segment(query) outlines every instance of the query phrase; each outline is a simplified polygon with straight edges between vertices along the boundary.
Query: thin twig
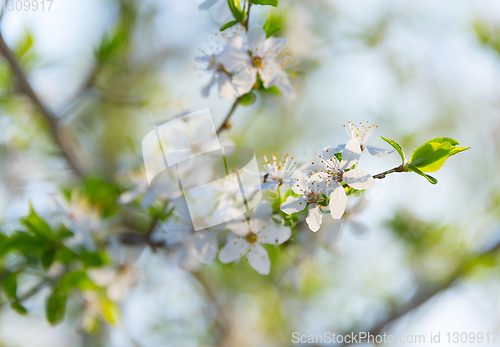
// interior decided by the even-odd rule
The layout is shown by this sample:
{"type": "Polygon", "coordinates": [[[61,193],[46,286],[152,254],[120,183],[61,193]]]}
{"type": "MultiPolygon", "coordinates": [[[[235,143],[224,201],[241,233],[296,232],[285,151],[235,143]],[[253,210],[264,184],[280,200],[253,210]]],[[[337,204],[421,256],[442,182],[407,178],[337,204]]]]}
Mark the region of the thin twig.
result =
{"type": "Polygon", "coordinates": [[[386,171],[372,176],[375,179],[381,179],[385,178],[387,174],[398,172],[407,172],[404,167],[405,166],[401,165],[397,167],[386,171]]]}
{"type": "Polygon", "coordinates": [[[63,156],[77,177],[81,177],[82,173],[77,163],[77,161],[68,145],[65,141],[61,134],[60,128],[58,124],[57,119],[42,103],[33,90],[15,56],[3,39],[1,32],[0,33],[0,52],[5,58],[9,64],[17,81],[19,89],[31,100],[38,109],[48,123],[52,137],[60,149],[63,156]]]}
{"type": "Polygon", "coordinates": [[[247,12],[247,17],[244,24],[246,32],[247,31],[248,31],[249,20],[250,16],[250,10],[252,5],[250,1],[249,0],[247,12]]]}
{"type": "Polygon", "coordinates": [[[217,134],[218,134],[224,130],[229,128],[229,120],[232,115],[236,109],[239,103],[240,99],[239,97],[233,104],[231,108],[226,116],[224,120],[217,130],[217,134]]]}

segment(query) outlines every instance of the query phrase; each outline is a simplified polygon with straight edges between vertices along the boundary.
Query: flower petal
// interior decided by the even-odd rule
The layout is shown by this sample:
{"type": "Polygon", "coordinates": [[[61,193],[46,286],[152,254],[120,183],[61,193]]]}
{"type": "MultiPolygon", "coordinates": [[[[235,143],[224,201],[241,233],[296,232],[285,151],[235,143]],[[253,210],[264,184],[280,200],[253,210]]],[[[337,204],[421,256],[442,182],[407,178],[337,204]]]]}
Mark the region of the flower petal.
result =
{"type": "Polygon", "coordinates": [[[276,222],[272,222],[264,228],[262,232],[258,234],[258,238],[259,242],[271,244],[279,245],[285,242],[290,238],[291,234],[291,229],[280,224],[274,223],[276,222]]]}
{"type": "Polygon", "coordinates": [[[233,78],[233,85],[235,89],[238,96],[244,95],[251,91],[254,85],[257,80],[257,69],[252,67],[251,68],[247,68],[243,70],[236,74],[233,78]]]}
{"type": "Polygon", "coordinates": [[[250,246],[249,249],[249,253],[247,258],[251,266],[259,273],[263,275],[268,275],[270,272],[270,268],[271,266],[269,257],[267,252],[261,244],[257,243],[250,246]]]}
{"type": "Polygon", "coordinates": [[[218,77],[219,95],[219,96],[227,101],[231,101],[235,99],[236,95],[236,91],[234,87],[231,82],[231,78],[227,73],[221,72],[218,77]]]}
{"type": "Polygon", "coordinates": [[[301,211],[305,208],[307,204],[306,201],[304,197],[299,197],[289,196],[285,202],[280,206],[281,211],[282,211],[287,214],[297,213],[297,212],[301,211]]]}
{"type": "Polygon", "coordinates": [[[199,10],[207,10],[209,9],[216,4],[218,0],[207,0],[205,1],[198,6],[199,10]]]}
{"type": "Polygon", "coordinates": [[[329,146],[323,149],[321,158],[324,160],[329,160],[335,158],[336,158],[335,153],[341,152],[337,149],[339,148],[335,148],[335,149],[329,146]]]}
{"type": "Polygon", "coordinates": [[[357,138],[352,138],[346,145],[343,151],[342,152],[342,161],[340,166],[342,170],[344,170],[351,167],[356,164],[359,159],[361,155],[361,150],[359,142],[357,138]]]}
{"type": "MultiPolygon", "coordinates": [[[[240,236],[245,236],[250,232],[249,225],[249,224],[245,217],[241,215],[225,223],[225,226],[234,233],[240,236]]],[[[239,214],[239,211],[235,211],[235,213],[238,212],[239,214]]]]}
{"type": "Polygon", "coordinates": [[[309,206],[309,211],[308,215],[306,219],[306,223],[307,223],[311,231],[315,232],[319,230],[321,226],[322,222],[322,213],[321,213],[319,205],[315,205],[313,208],[311,204],[311,206],[309,206]]]}
{"type": "Polygon", "coordinates": [[[272,59],[266,59],[263,64],[263,65],[262,69],[259,69],[259,74],[261,78],[263,86],[267,89],[268,88],[272,86],[281,73],[281,70],[279,64],[277,63],[272,59]]]}
{"type": "Polygon", "coordinates": [[[264,201],[254,208],[252,215],[250,219],[250,230],[255,233],[259,233],[266,226],[271,223],[271,217],[273,210],[270,204],[264,201]]]}
{"type": "Polygon", "coordinates": [[[379,158],[384,158],[389,154],[395,151],[393,150],[389,150],[387,149],[370,146],[365,145],[365,147],[369,152],[372,156],[379,158]]]}
{"type": "Polygon", "coordinates": [[[343,175],[344,182],[353,188],[360,190],[372,188],[374,184],[374,180],[372,176],[367,172],[359,168],[355,168],[347,172],[343,175]]]}
{"type": "Polygon", "coordinates": [[[246,239],[233,239],[224,246],[219,253],[219,259],[223,264],[228,263],[236,261],[240,258],[247,252],[248,246],[246,239]]]}
{"type": "Polygon", "coordinates": [[[265,48],[265,44],[267,36],[264,30],[261,26],[255,25],[249,29],[247,35],[247,39],[250,51],[255,55],[259,55],[262,56],[266,53],[265,48]]]}
{"type": "Polygon", "coordinates": [[[227,49],[234,49],[242,51],[243,49],[244,44],[244,40],[242,35],[236,35],[229,40],[226,46],[227,49]]]}
{"type": "Polygon", "coordinates": [[[207,97],[209,96],[210,90],[212,86],[216,83],[216,79],[215,75],[213,75],[210,81],[202,88],[201,93],[202,97],[206,98],[207,97]]]}
{"type": "Polygon", "coordinates": [[[264,46],[265,52],[266,55],[270,55],[274,58],[281,50],[286,44],[287,42],[287,38],[283,37],[269,37],[265,42],[264,46]]]}
{"type": "Polygon", "coordinates": [[[229,19],[232,15],[227,1],[226,0],[222,0],[216,7],[213,12],[213,17],[216,22],[220,23],[224,22],[229,19]]]}
{"type": "Polygon", "coordinates": [[[330,201],[329,206],[331,215],[335,219],[340,219],[344,213],[346,208],[347,202],[347,197],[344,189],[340,183],[336,183],[332,192],[330,196],[330,201]]]}
{"type": "Polygon", "coordinates": [[[222,64],[225,70],[232,73],[236,73],[249,68],[252,67],[252,63],[251,58],[247,53],[239,49],[231,48],[227,48],[221,52],[218,57],[219,62],[222,64]]]}
{"type": "Polygon", "coordinates": [[[204,263],[210,263],[214,261],[216,257],[218,249],[218,245],[217,240],[213,232],[209,231],[199,231],[194,233],[194,240],[196,251],[197,251],[199,260],[204,263]]]}
{"type": "Polygon", "coordinates": [[[297,96],[297,95],[292,86],[286,74],[282,72],[275,81],[274,84],[279,90],[282,96],[285,100],[290,101],[294,100],[297,96]]]}

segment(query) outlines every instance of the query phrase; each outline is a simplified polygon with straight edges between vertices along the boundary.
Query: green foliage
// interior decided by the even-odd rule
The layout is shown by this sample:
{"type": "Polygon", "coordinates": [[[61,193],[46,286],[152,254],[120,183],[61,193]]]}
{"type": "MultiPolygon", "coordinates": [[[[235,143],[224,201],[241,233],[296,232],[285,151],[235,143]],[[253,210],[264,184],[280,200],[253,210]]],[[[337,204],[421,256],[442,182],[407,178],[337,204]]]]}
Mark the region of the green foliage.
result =
{"type": "Polygon", "coordinates": [[[23,224],[27,229],[30,232],[36,237],[41,240],[50,242],[56,240],[56,235],[52,231],[48,224],[44,220],[38,216],[30,204],[30,214],[26,217],[21,220],[21,224],[23,224]]]}
{"type": "Polygon", "coordinates": [[[68,294],[72,289],[78,289],[82,291],[87,290],[96,290],[100,288],[97,285],[89,279],[85,271],[79,270],[75,270],[67,273],[61,278],[59,285],[61,292],[68,294]]]}
{"type": "Polygon", "coordinates": [[[1,280],[2,286],[4,292],[9,298],[16,299],[17,297],[17,282],[16,275],[13,273],[9,273],[1,280]]]}
{"type": "Polygon", "coordinates": [[[84,182],[84,195],[88,198],[90,203],[101,211],[104,219],[116,213],[119,209],[119,205],[117,204],[117,200],[121,193],[121,189],[118,185],[99,178],[93,177],[95,178],[86,178],[84,182]]]}
{"type": "Polygon", "coordinates": [[[66,294],[62,292],[59,288],[55,288],[51,294],[47,299],[46,304],[46,317],[48,321],[51,325],[55,325],[59,323],[63,320],[65,312],[66,306],[67,298],[66,294]]]}
{"type": "Polygon", "coordinates": [[[278,0],[250,0],[250,3],[254,5],[267,5],[275,7],[279,6],[278,5],[278,0]]]}
{"type": "Polygon", "coordinates": [[[405,162],[405,157],[404,152],[400,144],[393,140],[385,137],[383,136],[380,137],[387,142],[398,152],[401,157],[402,161],[402,164],[406,163],[405,162]]]}
{"type": "Polygon", "coordinates": [[[227,0],[228,2],[229,7],[234,18],[236,22],[243,22],[243,21],[245,18],[245,9],[241,10],[240,8],[240,4],[239,0],[227,0]]]}
{"type": "Polygon", "coordinates": [[[269,15],[269,16],[266,22],[263,27],[263,28],[266,33],[267,37],[271,36],[282,29],[282,18],[277,16],[269,15]]]}
{"type": "Polygon", "coordinates": [[[407,168],[408,170],[416,173],[421,176],[425,177],[431,184],[437,184],[438,182],[438,180],[432,176],[429,175],[424,173],[421,171],[416,167],[412,165],[408,165],[407,168]]]}
{"type": "Polygon", "coordinates": [[[239,101],[242,106],[248,106],[252,105],[256,102],[257,98],[256,94],[254,92],[250,92],[240,97],[239,101]]]}
{"type": "Polygon", "coordinates": [[[18,301],[15,301],[11,303],[11,308],[16,311],[16,312],[20,314],[25,315],[28,313],[25,307],[21,305],[18,301]]]}
{"type": "Polygon", "coordinates": [[[239,23],[238,21],[234,20],[229,22],[228,22],[221,26],[219,30],[222,32],[223,31],[239,23]]]}
{"type": "Polygon", "coordinates": [[[423,172],[434,172],[440,169],[448,158],[454,155],[470,148],[471,147],[455,147],[460,143],[452,138],[444,137],[438,137],[428,141],[416,149],[412,154],[408,165],[416,168],[423,172]]]}

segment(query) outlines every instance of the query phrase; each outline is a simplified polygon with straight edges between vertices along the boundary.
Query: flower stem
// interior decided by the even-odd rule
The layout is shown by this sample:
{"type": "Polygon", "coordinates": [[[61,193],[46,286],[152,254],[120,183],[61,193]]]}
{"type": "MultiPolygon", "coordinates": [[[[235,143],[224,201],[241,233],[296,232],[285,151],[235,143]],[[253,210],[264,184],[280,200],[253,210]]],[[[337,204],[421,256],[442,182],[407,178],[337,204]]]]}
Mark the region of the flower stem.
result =
{"type": "Polygon", "coordinates": [[[386,177],[386,175],[391,173],[398,172],[407,172],[406,168],[402,165],[400,165],[400,166],[372,176],[375,179],[382,179],[386,177]]]}
{"type": "Polygon", "coordinates": [[[236,109],[239,103],[240,99],[239,97],[238,99],[236,99],[231,108],[226,116],[224,120],[217,130],[217,134],[220,134],[224,129],[228,129],[230,128],[229,121],[230,118],[236,109]]]}
{"type": "Polygon", "coordinates": [[[249,0],[247,12],[247,17],[244,24],[246,32],[247,31],[248,31],[249,20],[250,16],[250,10],[252,5],[250,1],[251,0],[249,0]]]}

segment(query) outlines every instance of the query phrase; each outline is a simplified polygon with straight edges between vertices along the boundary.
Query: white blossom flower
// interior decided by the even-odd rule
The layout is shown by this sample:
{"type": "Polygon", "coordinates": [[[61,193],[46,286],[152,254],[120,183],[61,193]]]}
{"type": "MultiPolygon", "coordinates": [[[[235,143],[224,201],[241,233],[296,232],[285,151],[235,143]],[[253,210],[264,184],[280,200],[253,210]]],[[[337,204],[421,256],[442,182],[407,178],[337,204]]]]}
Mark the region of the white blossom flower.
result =
{"type": "Polygon", "coordinates": [[[344,214],[341,219],[337,221],[330,227],[326,231],[325,235],[326,243],[330,245],[333,249],[340,235],[345,228],[350,229],[353,234],[357,236],[365,236],[369,229],[366,225],[361,223],[356,220],[356,216],[362,213],[366,208],[368,204],[368,200],[365,198],[360,198],[355,204],[347,208],[344,214]]]}
{"type": "Polygon", "coordinates": [[[124,205],[128,204],[132,202],[139,197],[141,197],[139,204],[141,207],[146,208],[152,204],[155,199],[157,194],[150,188],[144,171],[142,169],[139,173],[133,174],[129,174],[127,178],[130,183],[132,184],[132,188],[124,192],[118,197],[117,202],[124,205]]]}
{"type": "MultiPolygon", "coordinates": [[[[207,53],[202,50],[203,55],[194,59],[198,64],[197,68],[198,70],[211,75],[211,78],[207,85],[203,87],[201,93],[203,97],[208,97],[210,90],[214,85],[218,85],[219,92],[219,96],[227,101],[231,101],[237,96],[237,92],[232,82],[232,75],[221,61],[220,57],[226,50],[239,50],[243,49],[244,43],[244,38],[240,35],[244,29],[240,26],[235,26],[237,27],[230,28],[231,32],[215,33],[212,36],[211,53],[207,53]]],[[[231,60],[227,61],[232,64],[231,60]]]]}
{"type": "Polygon", "coordinates": [[[255,208],[249,221],[243,217],[236,218],[226,224],[231,231],[227,236],[227,244],[223,247],[219,253],[219,260],[223,263],[229,263],[238,260],[248,252],[247,260],[254,269],[259,273],[265,275],[269,274],[271,266],[269,256],[263,245],[265,243],[270,244],[279,245],[287,241],[291,235],[291,229],[275,222],[271,217],[272,213],[272,209],[270,205],[266,203],[262,203],[255,208]]]}
{"type": "Polygon", "coordinates": [[[264,159],[263,165],[267,172],[264,176],[263,179],[262,189],[275,189],[281,185],[290,183],[290,179],[295,169],[297,164],[294,160],[294,157],[291,157],[287,154],[283,160],[277,160],[277,155],[273,152],[272,161],[271,163],[265,154],[263,155],[264,159]]]}
{"type": "MultiPolygon", "coordinates": [[[[367,143],[372,134],[378,127],[377,125],[368,126],[368,120],[366,125],[363,125],[360,121],[360,125],[355,125],[349,121],[348,126],[344,125],[350,139],[356,138],[359,141],[362,153],[366,148],[370,154],[375,157],[380,158],[384,158],[391,153],[395,150],[390,150],[367,145],[367,143]]],[[[345,148],[345,145],[339,145],[340,150],[341,149],[345,148]]]]}
{"type": "Polygon", "coordinates": [[[62,216],[63,222],[68,229],[72,231],[74,235],[68,242],[69,245],[81,245],[89,249],[94,249],[95,246],[93,236],[99,231],[107,227],[101,218],[98,210],[94,208],[85,196],[77,190],[74,190],[68,200],[63,194],[59,194],[54,197],[55,208],[62,216]]]}
{"type": "Polygon", "coordinates": [[[120,245],[116,239],[112,238],[110,242],[109,253],[116,267],[103,267],[88,270],[88,275],[97,285],[106,287],[106,293],[108,298],[115,302],[121,302],[125,297],[129,289],[138,284],[141,278],[140,274],[134,266],[142,254],[144,247],[125,247],[120,245]]]}
{"type": "Polygon", "coordinates": [[[301,195],[301,197],[289,196],[285,202],[281,205],[280,209],[287,214],[297,213],[308,206],[308,214],[306,221],[311,231],[318,231],[322,223],[322,214],[319,203],[321,203],[326,200],[323,194],[326,186],[326,181],[321,179],[321,178],[318,174],[309,175],[302,171],[298,171],[292,178],[292,189],[294,193],[301,195]]]}
{"type": "Polygon", "coordinates": [[[254,26],[248,30],[247,37],[247,45],[239,48],[233,47],[222,52],[219,57],[220,61],[229,72],[234,74],[232,83],[236,90],[238,96],[249,93],[253,88],[257,81],[257,76],[259,76],[265,89],[274,85],[278,82],[281,87],[280,91],[284,97],[290,99],[294,97],[294,93],[284,72],[288,61],[286,57],[279,54],[286,43],[288,39],[281,37],[270,37],[268,38],[263,28],[259,26],[254,26]]]}
{"type": "MultiPolygon", "coordinates": [[[[218,244],[217,239],[213,231],[210,229],[195,231],[193,225],[192,218],[199,219],[209,219],[212,212],[212,206],[203,211],[199,209],[190,212],[185,199],[182,197],[173,201],[175,208],[175,215],[166,221],[159,224],[158,231],[162,232],[168,248],[175,245],[176,251],[174,255],[179,266],[191,270],[196,269],[200,263],[211,263],[217,257],[218,244]],[[193,217],[190,213],[194,213],[193,217]]],[[[163,237],[155,232],[154,237],[163,237]]]]}
{"type": "Polygon", "coordinates": [[[216,22],[221,23],[227,21],[232,15],[231,11],[228,4],[227,0],[207,0],[200,4],[198,8],[201,10],[208,10],[213,8],[213,17],[216,22]]]}
{"type": "Polygon", "coordinates": [[[374,183],[373,177],[367,172],[359,168],[355,167],[361,155],[361,148],[358,139],[353,137],[346,145],[342,152],[342,161],[340,162],[335,155],[335,150],[330,147],[326,147],[320,157],[320,164],[322,168],[318,175],[325,180],[328,190],[331,190],[329,206],[331,215],[335,219],[340,219],[345,211],[347,203],[347,197],[342,182],[343,181],[351,187],[359,190],[368,189],[372,187],[374,183]]]}

